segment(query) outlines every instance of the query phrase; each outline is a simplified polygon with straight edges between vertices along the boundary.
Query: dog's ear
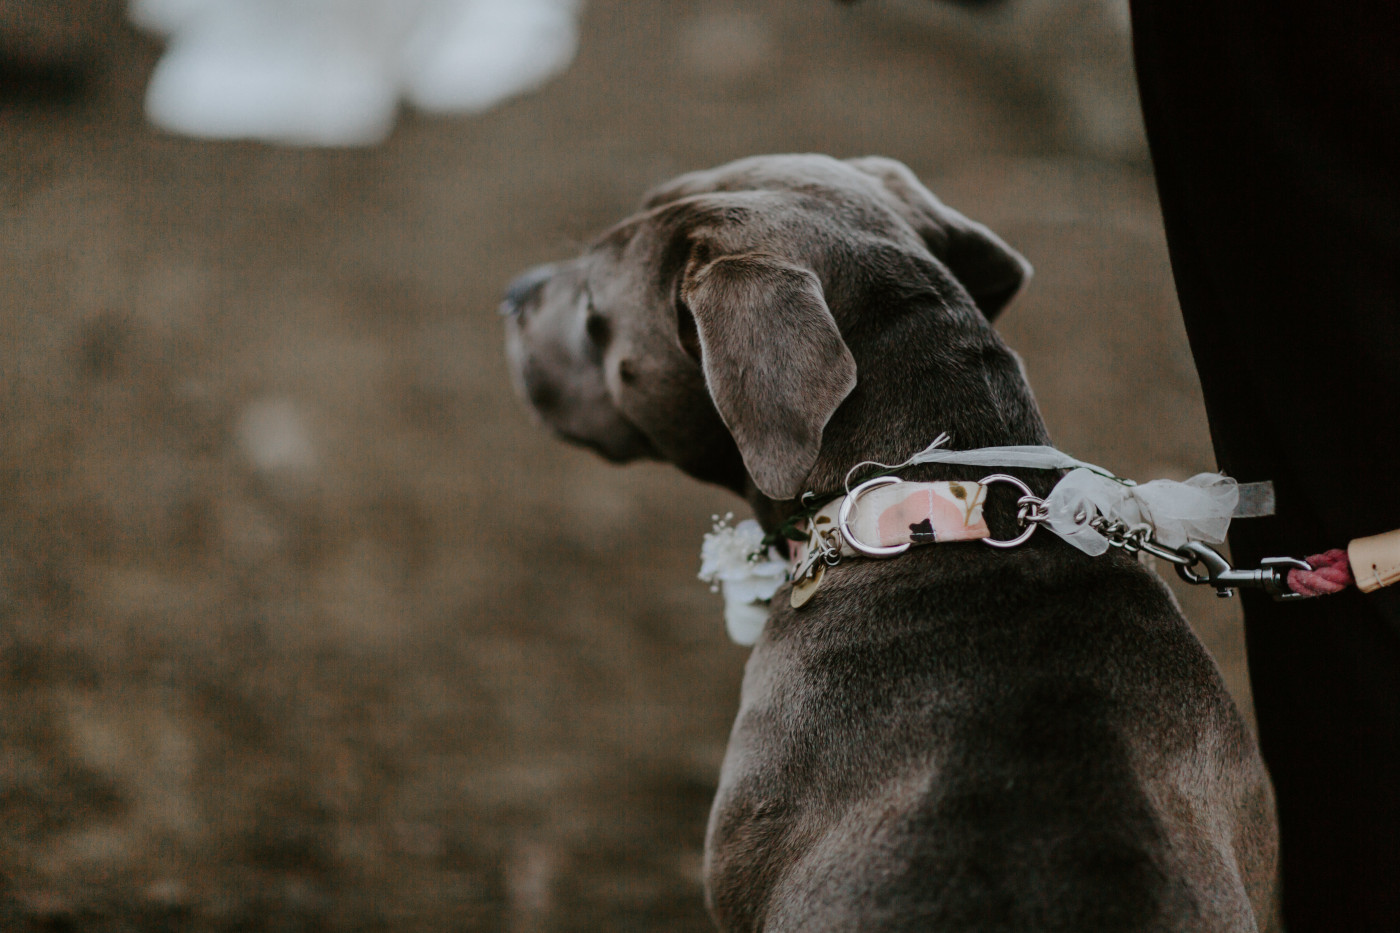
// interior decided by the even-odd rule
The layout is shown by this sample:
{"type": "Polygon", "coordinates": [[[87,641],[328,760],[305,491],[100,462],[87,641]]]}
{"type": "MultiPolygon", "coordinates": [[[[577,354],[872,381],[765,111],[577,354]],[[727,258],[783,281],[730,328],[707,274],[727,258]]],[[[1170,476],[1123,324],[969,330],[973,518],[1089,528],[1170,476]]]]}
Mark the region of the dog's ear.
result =
{"type": "Polygon", "coordinates": [[[989,229],[943,204],[901,162],[881,157],[866,157],[847,160],[848,164],[880,180],[901,215],[925,241],[931,252],[943,262],[969,293],[983,314],[990,320],[998,314],[1031,276],[1032,268],[1026,260],[989,229]]]}
{"type": "Polygon", "coordinates": [[[705,380],[718,412],[734,439],[756,487],[767,496],[778,500],[796,498],[817,460],[824,429],[830,417],[856,385],[856,364],[824,299],[821,284],[813,272],[770,254],[750,253],[712,257],[698,244],[688,261],[680,286],[678,315],[693,318],[705,380]]]}

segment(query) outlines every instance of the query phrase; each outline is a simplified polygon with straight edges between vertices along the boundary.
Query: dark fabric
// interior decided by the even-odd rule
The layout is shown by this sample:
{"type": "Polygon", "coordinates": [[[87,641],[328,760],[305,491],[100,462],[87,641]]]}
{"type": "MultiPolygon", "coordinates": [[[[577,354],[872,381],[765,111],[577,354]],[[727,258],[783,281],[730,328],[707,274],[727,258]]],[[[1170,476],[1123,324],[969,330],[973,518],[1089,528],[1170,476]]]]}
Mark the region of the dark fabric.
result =
{"type": "MultiPolygon", "coordinates": [[[[1243,482],[1273,479],[1278,497],[1277,517],[1236,522],[1229,540],[1238,564],[1253,567],[1262,556],[1314,554],[1400,525],[1400,154],[1397,14],[1393,2],[1298,3],[1245,0],[1133,0],[1134,41],[1144,112],[1180,302],[1201,380],[1220,467],[1243,482]]],[[[1400,931],[1400,586],[1366,596],[1355,591],[1291,604],[1245,595],[1246,637],[1261,743],[1277,789],[1282,827],[1285,916],[1291,933],[1400,931]]]]}

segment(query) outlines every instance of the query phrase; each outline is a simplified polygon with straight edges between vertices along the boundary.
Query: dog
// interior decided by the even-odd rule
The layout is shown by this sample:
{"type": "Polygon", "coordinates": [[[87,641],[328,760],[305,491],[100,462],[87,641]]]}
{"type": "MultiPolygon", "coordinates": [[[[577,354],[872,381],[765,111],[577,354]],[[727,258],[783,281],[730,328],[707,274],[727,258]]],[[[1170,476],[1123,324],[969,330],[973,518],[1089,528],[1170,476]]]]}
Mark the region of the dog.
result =
{"type": "MultiPolygon", "coordinates": [[[[784,583],[751,655],[706,834],[705,900],[720,929],[782,931],[1233,931],[1277,929],[1277,830],[1272,789],[1250,730],[1162,581],[1120,550],[1093,558],[1044,533],[1015,548],[991,549],[974,541],[915,547],[893,559],[840,559],[800,607],[784,583]]],[[[811,499],[843,492],[850,468],[865,461],[899,464],[942,431],[960,448],[1049,443],[1019,362],[989,324],[1028,279],[1029,264],[991,231],[943,204],[900,162],[790,155],[752,158],[679,177],[647,194],[640,211],[606,232],[578,258],[528,271],[510,286],[503,304],[512,377],[540,420],[560,436],[617,461],[657,457],[746,498],[765,530],[779,530],[811,499]]],[[[993,484],[985,495],[988,532],[1003,540],[1020,532],[1017,490],[993,484]]],[[[967,467],[925,464],[898,471],[904,481],[977,480],[967,467]]],[[[1006,470],[1043,498],[1059,473],[1006,470]]]]}

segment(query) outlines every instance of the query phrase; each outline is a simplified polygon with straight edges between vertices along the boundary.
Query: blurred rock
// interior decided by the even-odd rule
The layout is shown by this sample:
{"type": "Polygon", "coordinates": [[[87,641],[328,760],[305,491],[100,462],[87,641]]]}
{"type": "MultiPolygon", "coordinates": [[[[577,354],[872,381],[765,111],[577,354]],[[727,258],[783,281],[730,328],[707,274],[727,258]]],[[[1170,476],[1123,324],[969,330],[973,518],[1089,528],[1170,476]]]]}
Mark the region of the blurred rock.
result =
{"type": "Polygon", "coordinates": [[[569,66],[577,52],[576,0],[429,0],[399,54],[404,94],[409,103],[422,110],[437,113],[474,113],[483,111],[512,96],[534,90],[569,66]]]}
{"type": "Polygon", "coordinates": [[[188,135],[213,138],[255,138],[301,145],[341,146],[373,144],[387,137],[395,119],[398,96],[382,44],[404,27],[391,6],[380,15],[361,15],[355,4],[302,0],[216,0],[178,20],[168,49],[152,76],[146,97],[147,116],[160,127],[188,135]]]}
{"type": "Polygon", "coordinates": [[[258,470],[271,474],[305,474],[317,466],[317,456],[303,411],[290,399],[272,398],[257,401],[246,407],[240,416],[236,430],[240,448],[253,466],[258,470]]]}
{"type": "Polygon", "coordinates": [[[401,96],[420,109],[441,113],[481,112],[509,97],[535,89],[569,65],[577,49],[576,0],[138,0],[132,7],[133,20],[170,35],[169,47],[152,75],[146,98],[147,115],[157,125],[179,134],[222,139],[252,138],[303,146],[363,146],[381,142],[393,128],[401,96]]]}

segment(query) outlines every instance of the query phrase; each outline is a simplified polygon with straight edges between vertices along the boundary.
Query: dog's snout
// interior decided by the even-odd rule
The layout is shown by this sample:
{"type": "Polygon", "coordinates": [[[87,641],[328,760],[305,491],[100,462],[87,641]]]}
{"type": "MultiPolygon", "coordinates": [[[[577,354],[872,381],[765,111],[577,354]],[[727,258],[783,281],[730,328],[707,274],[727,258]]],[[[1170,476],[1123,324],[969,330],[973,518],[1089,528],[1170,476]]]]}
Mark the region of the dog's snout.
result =
{"type": "Polygon", "coordinates": [[[499,307],[499,313],[504,316],[513,316],[519,314],[523,306],[553,274],[556,268],[554,264],[546,264],[532,268],[512,281],[507,288],[502,302],[499,307]]]}

